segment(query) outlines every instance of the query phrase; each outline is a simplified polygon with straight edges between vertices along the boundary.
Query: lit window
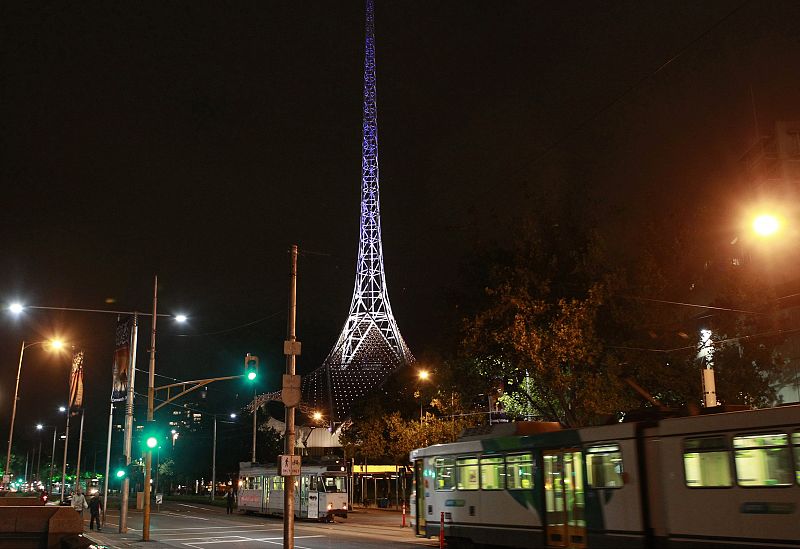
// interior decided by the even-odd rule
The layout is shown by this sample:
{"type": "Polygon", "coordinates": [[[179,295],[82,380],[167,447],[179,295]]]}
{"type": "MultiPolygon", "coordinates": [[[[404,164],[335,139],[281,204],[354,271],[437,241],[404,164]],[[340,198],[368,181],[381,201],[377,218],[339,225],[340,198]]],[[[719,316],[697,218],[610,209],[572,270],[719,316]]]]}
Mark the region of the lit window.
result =
{"type": "Polygon", "coordinates": [[[484,490],[499,490],[504,489],[504,483],[505,469],[502,456],[495,457],[481,457],[480,463],[481,488],[484,490]]]}
{"type": "Polygon", "coordinates": [[[275,491],[283,491],[284,487],[284,478],[280,476],[274,476],[276,477],[272,477],[272,490],[275,491]]]}
{"type": "Polygon", "coordinates": [[[797,483],[800,484],[800,432],[795,432],[792,436],[793,445],[794,447],[795,465],[796,469],[795,471],[797,483]]]}
{"type": "Polygon", "coordinates": [[[455,487],[455,460],[452,458],[437,458],[434,460],[435,474],[435,488],[437,491],[448,490],[453,490],[455,487]]]}
{"type": "Polygon", "coordinates": [[[520,454],[518,455],[510,455],[506,456],[506,475],[507,489],[512,490],[527,490],[533,487],[533,454],[520,454]]]}
{"type": "Polygon", "coordinates": [[[686,439],[683,457],[686,483],[688,487],[728,487],[732,486],[730,463],[730,452],[724,437],[705,437],[707,438],[686,439]]]}
{"type": "Polygon", "coordinates": [[[762,434],[734,437],[735,456],[737,479],[738,484],[742,486],[787,486],[792,484],[792,460],[791,451],[788,445],[788,434],[762,434]]]}
{"type": "Polygon", "coordinates": [[[620,488],[624,485],[622,477],[623,468],[622,455],[618,445],[593,446],[586,449],[586,464],[588,485],[595,488],[620,488]]]}
{"type": "Polygon", "coordinates": [[[460,490],[475,490],[479,489],[479,477],[478,462],[477,458],[457,458],[457,488],[460,490]]]}

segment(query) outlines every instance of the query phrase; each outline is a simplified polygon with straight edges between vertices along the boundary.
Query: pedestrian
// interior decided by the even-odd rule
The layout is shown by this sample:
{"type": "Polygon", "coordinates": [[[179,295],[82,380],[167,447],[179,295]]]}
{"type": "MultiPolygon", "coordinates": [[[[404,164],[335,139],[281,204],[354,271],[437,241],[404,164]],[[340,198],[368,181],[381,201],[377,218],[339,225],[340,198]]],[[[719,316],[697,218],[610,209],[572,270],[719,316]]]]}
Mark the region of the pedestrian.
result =
{"type": "Polygon", "coordinates": [[[81,518],[81,523],[83,523],[83,514],[84,510],[88,508],[88,505],[84,495],[83,494],[80,489],[77,489],[72,498],[71,506],[78,512],[81,518]]]}
{"type": "Polygon", "coordinates": [[[227,508],[227,514],[233,514],[234,505],[235,501],[235,496],[232,488],[230,486],[226,494],[227,508]]]}
{"type": "Polygon", "coordinates": [[[103,505],[98,493],[95,493],[90,500],[88,504],[88,508],[90,512],[90,530],[92,530],[95,523],[96,522],[98,532],[101,531],[101,523],[100,516],[103,509],[103,505]]]}

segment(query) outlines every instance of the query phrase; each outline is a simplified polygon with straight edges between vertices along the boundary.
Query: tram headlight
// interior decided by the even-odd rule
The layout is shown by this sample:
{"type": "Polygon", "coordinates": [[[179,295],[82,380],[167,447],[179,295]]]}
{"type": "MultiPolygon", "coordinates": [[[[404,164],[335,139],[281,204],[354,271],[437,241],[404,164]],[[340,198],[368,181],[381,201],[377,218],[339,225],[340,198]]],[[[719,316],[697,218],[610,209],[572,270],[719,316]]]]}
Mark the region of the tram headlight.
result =
{"type": "Polygon", "coordinates": [[[328,503],[327,509],[330,511],[333,507],[332,503],[328,503]]]}

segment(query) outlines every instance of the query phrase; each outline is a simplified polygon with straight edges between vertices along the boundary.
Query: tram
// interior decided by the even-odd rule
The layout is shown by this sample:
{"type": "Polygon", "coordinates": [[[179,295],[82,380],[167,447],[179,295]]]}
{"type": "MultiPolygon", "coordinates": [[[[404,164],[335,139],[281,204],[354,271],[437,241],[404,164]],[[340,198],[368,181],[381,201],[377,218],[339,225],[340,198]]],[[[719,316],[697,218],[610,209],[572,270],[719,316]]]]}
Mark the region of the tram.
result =
{"type": "MultiPolygon", "coordinates": [[[[305,518],[332,522],[335,515],[346,519],[348,509],[347,476],[344,466],[340,463],[324,465],[309,465],[303,464],[300,476],[295,477],[294,506],[294,514],[296,518],[305,518]]],[[[263,465],[241,462],[238,495],[238,509],[243,512],[270,515],[284,515],[284,495],[285,477],[280,476],[276,465],[263,465]]]]}
{"type": "Polygon", "coordinates": [[[442,524],[448,547],[582,548],[800,548],[800,404],[759,410],[730,412],[574,429],[560,429],[557,424],[517,423],[497,424],[488,433],[468,433],[455,443],[436,445],[411,451],[410,458],[414,466],[415,491],[412,496],[412,525],[420,536],[439,536],[442,524]]]}

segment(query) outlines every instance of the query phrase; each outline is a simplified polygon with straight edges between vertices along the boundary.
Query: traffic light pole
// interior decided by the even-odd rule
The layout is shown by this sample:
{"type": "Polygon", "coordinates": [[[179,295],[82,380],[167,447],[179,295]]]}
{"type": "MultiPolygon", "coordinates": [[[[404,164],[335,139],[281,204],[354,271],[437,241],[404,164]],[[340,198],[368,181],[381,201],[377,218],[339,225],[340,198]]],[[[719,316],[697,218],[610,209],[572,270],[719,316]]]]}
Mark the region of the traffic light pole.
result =
{"type": "MultiPolygon", "coordinates": [[[[154,279],[153,310],[150,349],[150,353],[148,387],[148,397],[147,420],[151,424],[154,420],[154,398],[155,388],[154,384],[155,376],[156,332],[157,310],[157,299],[158,285],[157,276],[154,279]]],[[[150,541],[151,488],[150,484],[151,480],[152,459],[153,449],[148,445],[145,454],[144,489],[144,502],[142,536],[142,541],[150,541]]]]}
{"type": "MultiPolygon", "coordinates": [[[[294,376],[296,367],[296,352],[295,348],[296,336],[296,297],[297,263],[298,250],[297,245],[292,245],[290,252],[290,272],[289,295],[287,327],[287,339],[286,370],[287,375],[294,376]]],[[[294,549],[294,508],[295,476],[286,476],[285,480],[284,501],[284,536],[283,545],[284,549],[294,549]]],[[[295,407],[286,405],[286,414],[285,453],[292,456],[295,452],[295,407]]]]}

